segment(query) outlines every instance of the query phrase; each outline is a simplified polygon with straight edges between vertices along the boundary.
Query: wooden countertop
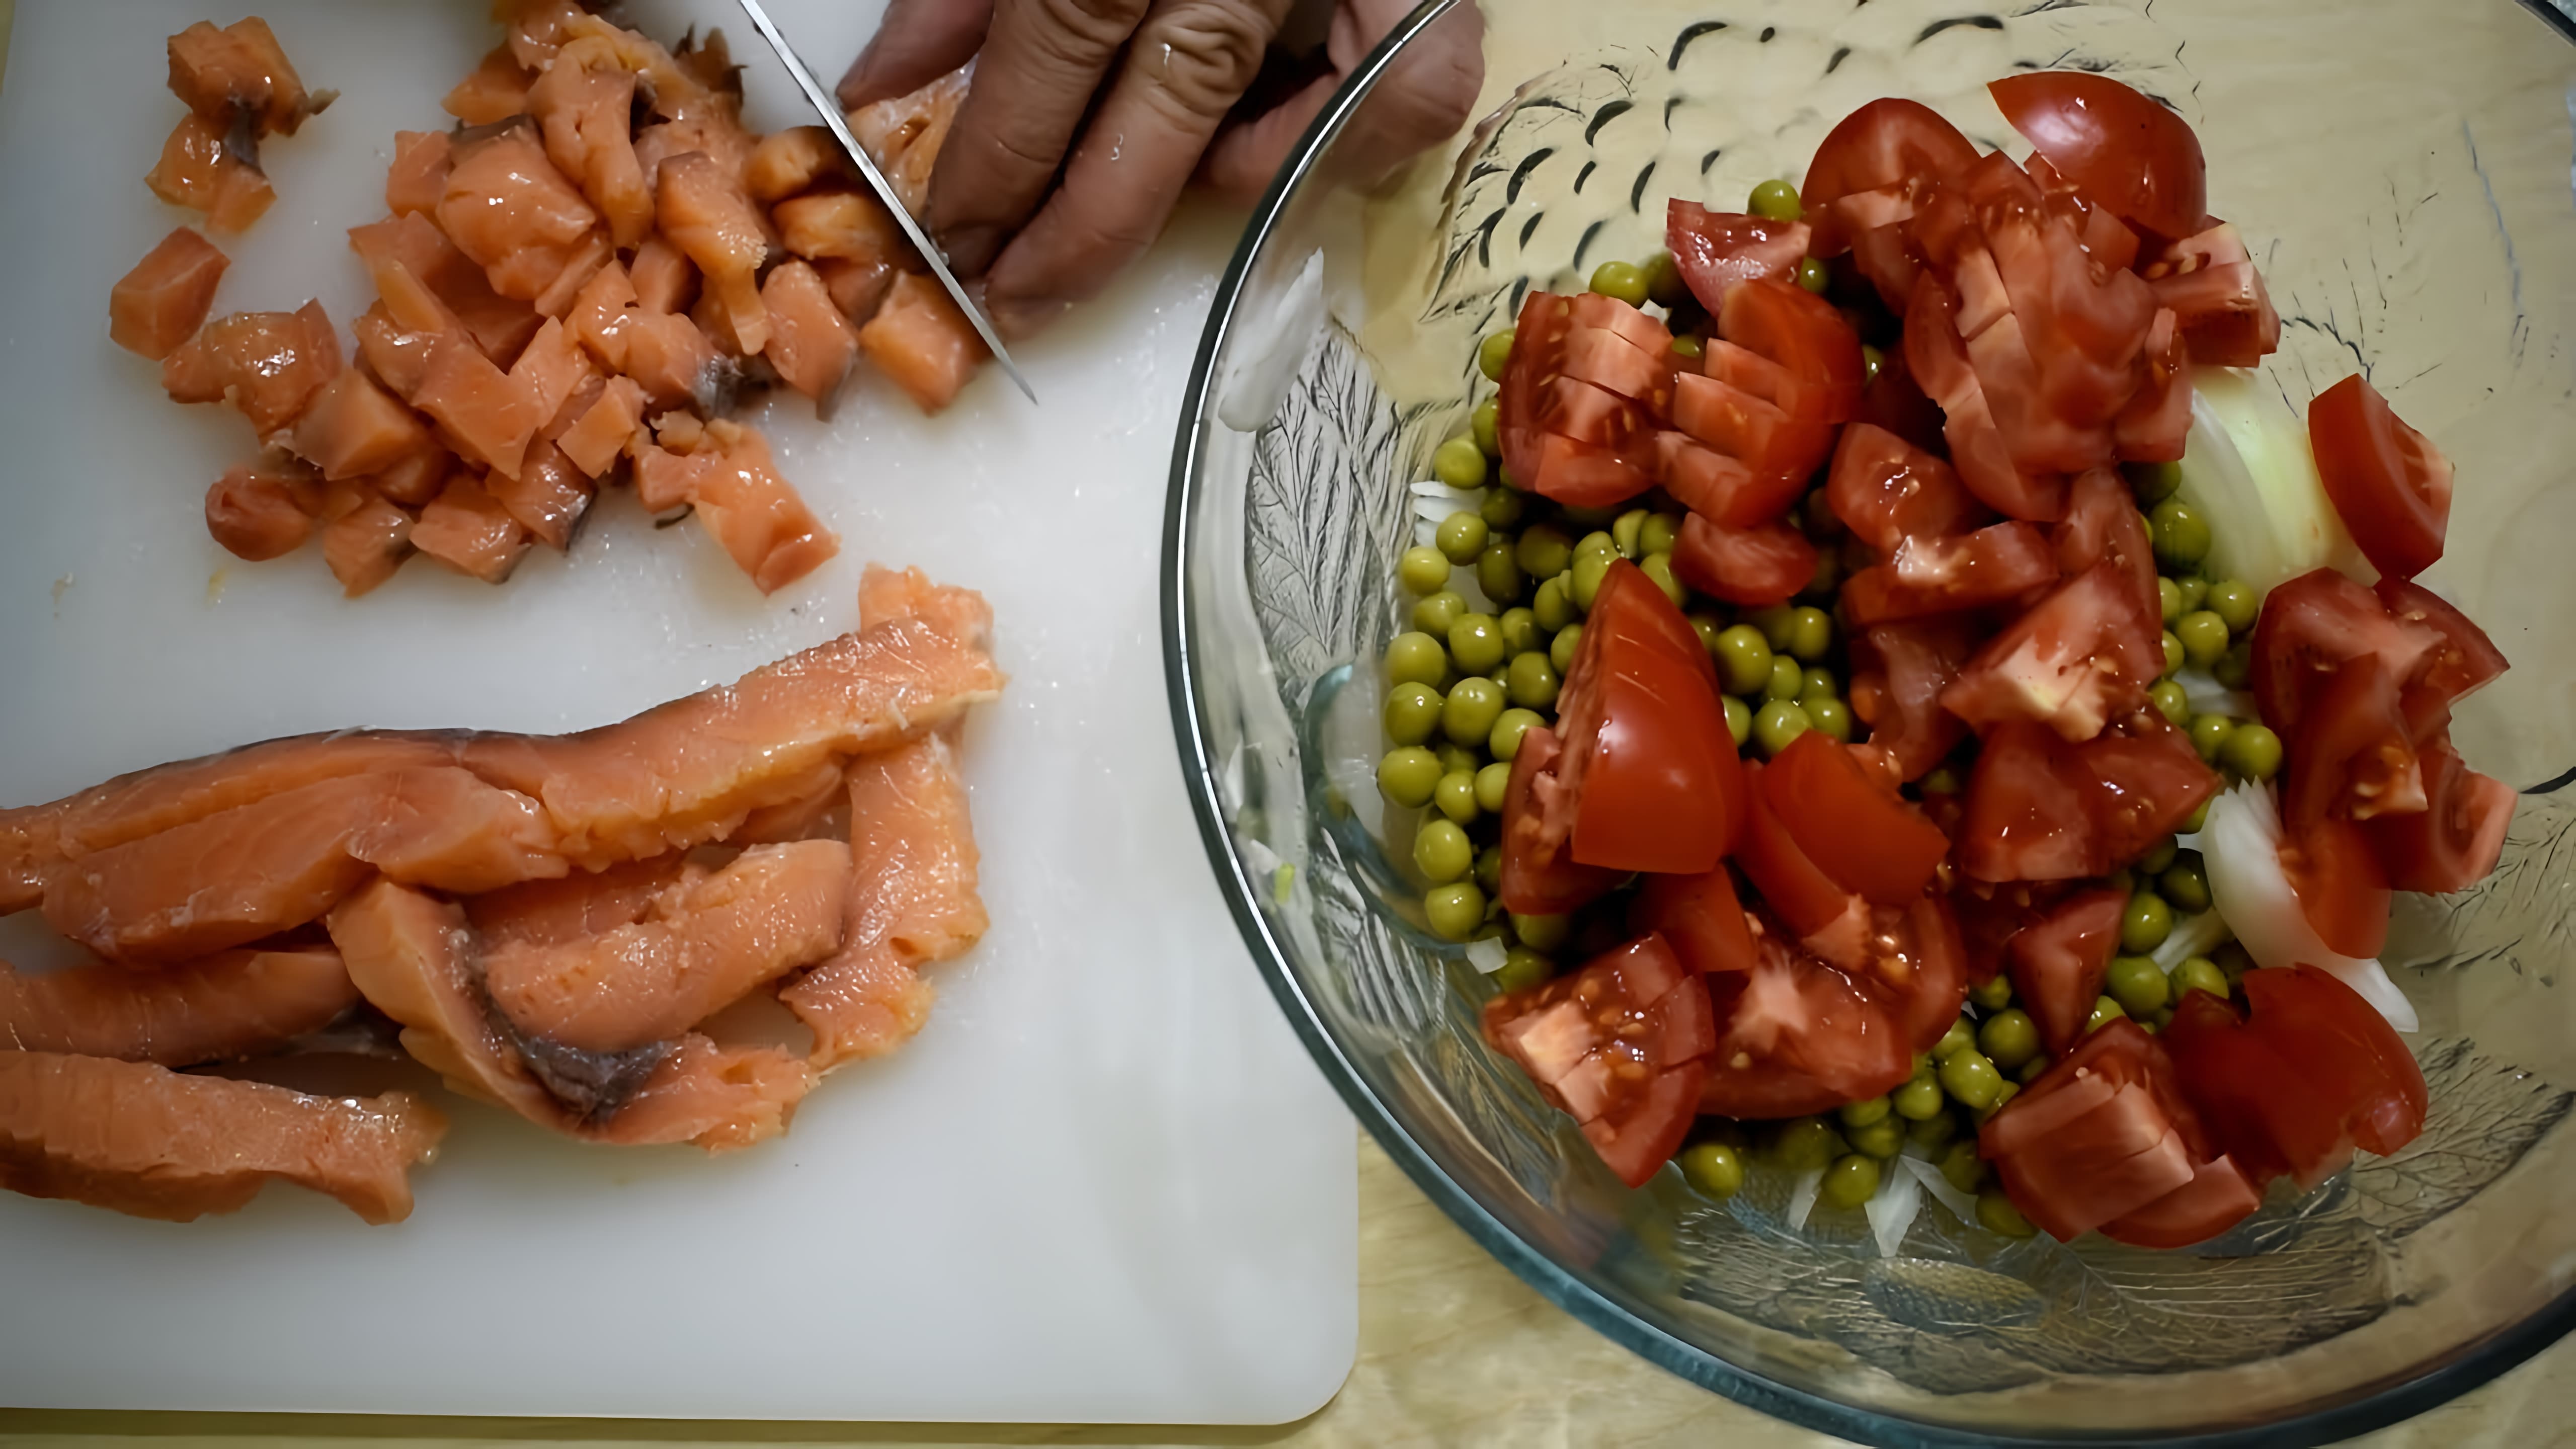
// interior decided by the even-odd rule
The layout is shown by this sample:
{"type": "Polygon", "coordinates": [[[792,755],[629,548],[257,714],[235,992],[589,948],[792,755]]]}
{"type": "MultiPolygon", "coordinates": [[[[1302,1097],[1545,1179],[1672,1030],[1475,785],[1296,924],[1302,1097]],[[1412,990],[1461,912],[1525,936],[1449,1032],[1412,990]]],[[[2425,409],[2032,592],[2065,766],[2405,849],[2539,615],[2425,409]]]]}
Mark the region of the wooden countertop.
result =
{"type": "MultiPolygon", "coordinates": [[[[876,1445],[1275,1445],[1306,1449],[1451,1445],[1725,1445],[1732,1449],[1820,1449],[1845,1442],[1795,1428],[1685,1383],[1610,1343],[1541,1298],[1482,1252],[1407,1181],[1371,1140],[1360,1142],[1360,1323],[1357,1363],[1340,1394],[1321,1411],[1295,1424],[1270,1428],[804,1424],[0,1412],[0,1444],[94,1449],[241,1449],[291,1438],[299,1449],[398,1443],[446,1449],[514,1442],[579,1442],[604,1449],[627,1445],[853,1443],[876,1445]]],[[[2410,1422],[2354,1442],[2377,1449],[2535,1449],[2576,1445],[2576,1341],[2570,1339],[2502,1378],[2410,1422]]]]}

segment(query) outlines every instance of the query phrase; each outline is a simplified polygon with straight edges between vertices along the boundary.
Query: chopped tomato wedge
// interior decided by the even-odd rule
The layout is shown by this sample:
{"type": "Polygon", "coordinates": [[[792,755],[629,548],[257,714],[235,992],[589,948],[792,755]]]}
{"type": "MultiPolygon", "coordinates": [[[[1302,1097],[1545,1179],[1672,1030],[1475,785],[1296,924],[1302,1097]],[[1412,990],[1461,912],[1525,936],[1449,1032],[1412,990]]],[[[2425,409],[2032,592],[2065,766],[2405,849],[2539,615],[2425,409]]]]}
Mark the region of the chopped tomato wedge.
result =
{"type": "Polygon", "coordinates": [[[1751,787],[1747,790],[1744,832],[1735,858],[1769,908],[1787,923],[1793,935],[1803,938],[1819,935],[1857,906],[1852,894],[1826,874],[1804,851],[1768,802],[1762,767],[1746,767],[1751,787]]]}
{"type": "Polygon", "coordinates": [[[1528,729],[1512,763],[1503,815],[1498,896],[1507,910],[1524,915],[1551,915],[1569,912],[1607,893],[1620,879],[1615,872],[1575,862],[1569,849],[1570,819],[1550,820],[1550,815],[1563,815],[1573,803],[1558,792],[1547,792],[1543,798],[1537,782],[1554,776],[1564,752],[1553,732],[1543,727],[1528,729]]]}
{"type": "Polygon", "coordinates": [[[2200,144],[2189,125],[2169,109],[2136,90],[2106,76],[2077,71],[2022,72],[1990,83],[1989,90],[2008,122],[2091,202],[2151,233],[2168,238],[2185,236],[2199,229],[2206,205],[2206,168],[2200,144]]]}
{"type": "Polygon", "coordinates": [[[1520,1064],[1553,1103],[1575,1118],[1605,1163],[1629,1186],[1641,1186],[1668,1160],[1686,1135],[1700,1095],[1705,1058],[1717,1043],[1710,1001],[1697,976],[1683,969],[1665,939],[1652,933],[1595,959],[1567,977],[1487,1003],[1483,1027],[1490,1043],[1520,1064]]]}
{"type": "Polygon", "coordinates": [[[2175,1068],[2154,1039],[2133,1021],[2112,1021],[2028,1086],[1980,1129],[1980,1144],[2015,1206],[2033,1223],[2063,1242],[2153,1204],[2190,1184],[2197,1173],[2188,1140],[2199,1132],[2188,1107],[2170,1088],[2175,1068]]]}
{"type": "Polygon", "coordinates": [[[1748,528],[1779,518],[1804,490],[1805,477],[1789,471],[1758,472],[1738,458],[1721,452],[1678,432],[1665,432],[1659,440],[1660,476],[1667,490],[1686,509],[1726,528],[1748,528]]]}
{"type": "Polygon", "coordinates": [[[1835,218],[1834,204],[1858,193],[1915,187],[1963,171],[1978,160],[1977,148],[1942,116],[1918,102],[1895,97],[1870,102],[1843,119],[1823,140],[1810,164],[1800,191],[1805,209],[1820,216],[1813,249],[1817,256],[1834,256],[1851,245],[1849,236],[1835,218]]]}
{"type": "Polygon", "coordinates": [[[2243,1016],[2223,998],[2187,992],[2165,1037],[2185,1088],[2217,1141],[2253,1182],[2285,1173],[2310,1189],[2346,1164],[2355,1145],[2382,1155],[2395,1152],[2420,1133],[2429,1100],[2420,1070],[2403,1042],[2374,1008],[2341,982],[2313,966],[2249,971],[2242,983],[2251,1013],[2243,1016]]]}
{"type": "Polygon", "coordinates": [[[2259,1034],[2246,1030],[2242,1015],[2229,1000],[2204,992],[2185,992],[2161,1038],[2183,1079],[2186,1091],[2220,1150],[2256,1185],[2290,1174],[2310,1188],[2345,1165],[2351,1153],[2334,1104],[2259,1034]]]}
{"type": "Polygon", "coordinates": [[[2174,310],[2161,305],[2153,316],[2142,352],[2144,371],[2137,388],[2113,425],[2115,451],[2126,461],[2179,461],[2184,455],[2190,421],[2192,356],[2174,310]]]}
{"type": "Polygon", "coordinates": [[[1912,1075],[1912,1050],[1898,1026],[1870,989],[1806,953],[1773,925],[1757,936],[1753,970],[1708,978],[1718,1013],[1718,1043],[1708,1062],[1700,1109],[1706,1112],[1747,1120],[1805,1115],[1889,1091],[1912,1075]]]}
{"type": "Polygon", "coordinates": [[[2186,1247],[2217,1237],[2260,1208],[2261,1193],[2229,1157],[2223,1156],[2197,1165],[2191,1181],[2150,1204],[2100,1226],[2103,1235],[2134,1247],[2163,1249],[2186,1247]]]}
{"type": "Polygon", "coordinates": [[[1956,839],[1960,865],[1971,878],[1987,882],[2064,880],[2102,873],[2107,868],[2090,819],[2090,780],[2072,746],[2045,727],[2025,720],[2007,720],[1986,735],[1969,784],[1964,818],[1956,839]]]}
{"type": "Polygon", "coordinates": [[[2115,470],[2098,468],[2076,478],[2070,488],[2066,518],[2052,530],[2061,572],[2072,578],[2103,562],[2112,563],[2147,617],[2161,617],[2157,567],[2143,516],[2137,510],[2131,490],[2115,470]]]}
{"type": "Polygon", "coordinates": [[[2294,838],[2324,817],[2334,816],[2357,821],[2424,811],[2426,794],[2408,724],[2401,711],[2398,688],[2375,656],[2365,655],[2344,663],[2318,698],[2305,724],[2290,743],[2282,813],[2286,833],[2294,838]]]}
{"type": "Polygon", "coordinates": [[[1950,846],[1943,834],[1877,776],[1863,769],[1846,746],[1812,730],[1793,741],[1758,774],[1759,786],[1771,811],[1809,861],[1838,886],[1882,906],[1904,906],[1921,897],[1950,846]]]}
{"type": "Polygon", "coordinates": [[[1724,527],[1694,513],[1685,520],[1671,557],[1675,575],[1686,585],[1727,602],[1756,606],[1782,603],[1813,582],[1817,563],[1816,549],[1801,533],[1776,520],[1740,530],[1724,527]]]}
{"type": "Polygon", "coordinates": [[[2328,948],[2355,958],[2375,958],[2384,946],[2390,918],[2391,891],[2387,875],[2362,826],[2346,817],[2328,816],[2287,834],[2278,861],[2308,923],[2328,948]]]}
{"type": "Polygon", "coordinates": [[[1852,623],[1861,627],[1930,615],[1979,609],[2012,600],[2055,583],[2060,576],[2056,555],[2045,534],[2033,524],[2013,519],[1958,536],[1920,536],[1906,539],[1895,549],[1891,561],[1860,570],[1846,582],[1842,603],[1852,623]]]}
{"type": "Polygon", "coordinates": [[[2434,638],[2413,674],[2404,680],[2400,701],[2410,729],[2421,740],[2445,727],[2450,707],[2501,675],[2508,667],[2504,656],[2484,631],[2448,602],[2412,581],[2383,578],[2374,588],[2383,605],[2401,628],[2430,630],[2434,638]]]}
{"type": "Polygon", "coordinates": [[[2234,227],[2216,222],[2206,230],[2171,245],[2138,269],[2148,279],[2158,305],[2175,313],[2178,330],[2193,362],[2204,365],[2251,367],[2278,348],[2281,324],[2257,269],[2234,227]]]}
{"type": "Polygon", "coordinates": [[[1855,409],[1862,389],[1840,379],[1818,380],[1798,375],[1768,357],[1721,337],[1708,339],[1698,371],[1777,406],[1791,419],[1829,423],[1845,421],[1855,409]]]}
{"type": "Polygon", "coordinates": [[[2140,711],[2125,718],[2077,749],[2076,756],[2093,783],[2092,831],[2106,870],[2134,862],[2185,823],[2198,807],[2221,789],[2221,780],[2192,750],[2187,736],[2151,711],[2140,711]]]}
{"type": "Polygon", "coordinates": [[[2250,1024],[2329,1098],[2342,1103],[2344,1121],[2357,1147],[2383,1157],[2397,1151],[2421,1133],[2428,1109],[2428,1089],[2412,1053],[2383,1015],[2343,981],[2314,966],[2300,965],[2287,969],[2266,968],[2247,973],[2240,984],[2249,1006],[2250,1024]]]}
{"type": "MultiPolygon", "coordinates": [[[[1637,329],[1588,307],[1580,314],[1614,326],[1579,323],[1576,299],[1535,291],[1525,299],[1517,319],[1513,349],[1497,395],[1497,428],[1507,482],[1575,506],[1609,506],[1654,486],[1651,418],[1669,402],[1670,365],[1632,341],[1637,329]],[[1560,430],[1571,426],[1584,437],[1560,430]]],[[[1636,312],[1637,320],[1660,332],[1660,325],[1636,312]]]]}
{"type": "Polygon", "coordinates": [[[2044,722],[2071,742],[2092,738],[2114,716],[2135,707],[2161,673],[2163,659],[2158,615],[2144,606],[2118,564],[2107,561],[2064,583],[1986,644],[1942,694],[1942,704],[1974,726],[1988,727],[2013,718],[2044,722]]]}
{"type": "Polygon", "coordinates": [[[1731,287],[1715,312],[1719,337],[1781,367],[1791,377],[1825,399],[1824,421],[1839,422],[1849,417],[1866,383],[1866,367],[1857,334],[1843,314],[1823,298],[1789,281],[1758,279],[1731,287]]]}
{"type": "Polygon", "coordinates": [[[2075,895],[2014,935],[2007,956],[2016,995],[2038,1027],[2043,1047],[2053,1055],[2065,1052],[2084,1036],[2084,1028],[2099,996],[2117,941],[2128,894],[2114,887],[2075,895]]]}
{"type": "Polygon", "coordinates": [[[1640,456],[1653,446],[1660,427],[1646,405],[1575,378],[1559,376],[1539,389],[1533,409],[1533,422],[1548,433],[1580,443],[1592,444],[1620,457],[1640,456]]]}
{"type": "Polygon", "coordinates": [[[1706,975],[1752,970],[1755,959],[1755,943],[1729,868],[1722,866],[1698,875],[1654,875],[1647,877],[1630,907],[1627,924],[1633,933],[1661,932],[1687,967],[1706,975]]]}
{"type": "Polygon", "coordinates": [[[2046,917],[2068,891],[2063,884],[2018,882],[1999,884],[1969,882],[1953,892],[1950,899],[1966,955],[1967,974],[1972,983],[1985,983],[2008,969],[2010,943],[2023,929],[2046,917]]]}
{"type": "Polygon", "coordinates": [[[1937,278],[1928,275],[1914,290],[1905,319],[1904,350],[1908,369],[1925,394],[1942,409],[1950,460],[1968,489],[1990,507],[2008,516],[2044,522],[2055,521],[2065,510],[2065,479],[2057,473],[2027,471],[2014,461],[1959,330],[1957,296],[1937,278]]]}
{"type": "Polygon", "coordinates": [[[1853,422],[1868,424],[1890,433],[1927,452],[1945,447],[1942,412],[1914,380],[1902,347],[1884,352],[1877,375],[1866,384],[1853,422]]]}
{"type": "Polygon", "coordinates": [[[1892,557],[1908,539],[1940,539],[1968,533],[1991,521],[1992,515],[1968,492],[1946,462],[1888,430],[1864,421],[1856,421],[1845,429],[1834,454],[1826,496],[1835,517],[1884,559],[1892,557]]]}
{"type": "Polygon", "coordinates": [[[2367,378],[2356,373],[2319,394],[2310,405],[2307,425],[2320,476],[2330,500],[2360,549],[2385,578],[2410,579],[2441,557],[2454,485],[2451,465],[2424,436],[2398,418],[2367,378]]]}
{"type": "Polygon", "coordinates": [[[2366,654],[2375,656],[2390,677],[2403,683],[2417,678],[2428,656],[2440,649],[2447,631],[2421,611],[2409,610],[2410,618],[2393,614],[2377,595],[2330,568],[2321,568],[2274,587],[2266,596],[2251,640],[2249,686],[2264,721],[2286,741],[2296,739],[2311,704],[2345,662],[2366,654]]]}
{"type": "Polygon", "coordinates": [[[2428,807],[2420,813],[2376,817],[2364,829],[2393,889],[2427,893],[2461,891],[2485,878],[2497,864],[2515,805],[2515,790],[2500,781],[2467,768],[2443,732],[2422,743],[2417,756],[2428,807]]]}
{"type": "Polygon", "coordinates": [[[1678,430],[1722,455],[1738,460],[1753,473],[1791,480],[1789,497],[1827,454],[1833,441],[1830,424],[1791,418],[1781,407],[1720,379],[1700,374],[1685,373],[1675,376],[1672,418],[1678,430]]]}
{"type": "Polygon", "coordinates": [[[1966,951],[1958,921],[1946,896],[1921,895],[1905,908],[1901,921],[1885,921],[1893,912],[1881,907],[1879,938],[1892,943],[1892,950],[1881,953],[1874,966],[1883,995],[1893,995],[1897,999],[1896,1024],[1913,1051],[1928,1052],[1958,1019],[1969,985],[1966,951]]]}
{"type": "Polygon", "coordinates": [[[1975,650],[1978,635],[1969,620],[1934,617],[1868,627],[1853,643],[1852,709],[1871,728],[1871,743],[1890,755],[1902,780],[1917,780],[1937,767],[1966,734],[1966,724],[1939,704],[1939,695],[1975,650]]]}
{"type": "Polygon", "coordinates": [[[1729,286],[1754,278],[1790,280],[1798,263],[1809,251],[1810,229],[1804,222],[1787,222],[1743,214],[1712,212],[1695,203],[1674,197],[1668,204],[1666,245],[1691,292],[1711,315],[1717,314],[1729,286]]]}
{"type": "Polygon", "coordinates": [[[1849,229],[1850,266],[1872,285],[1889,311],[1902,315],[1926,264],[1906,225],[1901,222],[1849,229]]]}

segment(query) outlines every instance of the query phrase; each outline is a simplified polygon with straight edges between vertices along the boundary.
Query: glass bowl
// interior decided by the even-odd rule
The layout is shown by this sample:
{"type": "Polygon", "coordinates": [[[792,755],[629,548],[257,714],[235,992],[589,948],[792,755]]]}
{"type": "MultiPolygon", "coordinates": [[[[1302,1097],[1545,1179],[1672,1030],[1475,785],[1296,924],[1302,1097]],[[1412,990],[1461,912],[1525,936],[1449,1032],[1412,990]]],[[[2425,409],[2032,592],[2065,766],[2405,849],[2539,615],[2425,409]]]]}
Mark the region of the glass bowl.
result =
{"type": "Polygon", "coordinates": [[[2039,0],[1965,16],[1951,0],[1638,0],[1617,6],[1489,0],[1483,14],[1425,6],[1352,77],[1259,210],[1221,287],[1183,408],[1166,523],[1164,593],[1173,723],[1208,851],[1254,959],[1317,1061],[1398,1164],[1494,1256],[1582,1320],[1676,1374],[1788,1419],[1848,1437],[1896,1445],[2127,1439],[2313,1444],[2419,1412],[2524,1360],[2576,1320],[2576,1006],[2561,978],[2576,964],[2576,791],[2576,567],[2576,489],[2557,483],[2576,447],[2576,356],[2570,353],[2569,53],[2539,17],[2505,0],[2039,0]],[[2358,366],[2457,463],[2448,556],[2429,578],[2487,626],[2517,667],[2462,709],[2455,736],[2472,764],[2524,788],[2501,868],[2465,895],[2400,900],[2386,960],[2424,1022],[2413,1043],[2433,1093],[2423,1136],[2300,1197],[2278,1187],[2259,1215],[2215,1243],[2176,1254],[1996,1237],[1928,1204],[1890,1254],[1853,1215],[1785,1228],[1783,1178],[1766,1170],[1726,1203],[1695,1196],[1672,1171],[1631,1192],[1475,1029],[1489,985],[1462,953],[1423,932],[1374,782],[1383,648],[1397,625],[1396,554],[1416,540],[1415,482],[1485,394],[1472,351],[1532,286],[1574,291],[1594,263],[1654,251],[1668,194],[1735,210],[1757,179],[1796,175],[1834,120],[1883,93],[1926,101],[1984,145],[2024,153],[1982,87],[2017,68],[2102,70],[2163,98],[2197,126],[2209,159],[2211,208],[2246,234],[2286,325],[2264,374],[2291,408],[2358,366]],[[1481,42],[1488,70],[1473,130],[1389,179],[1369,110],[1418,100],[1407,57],[1481,42]]]}

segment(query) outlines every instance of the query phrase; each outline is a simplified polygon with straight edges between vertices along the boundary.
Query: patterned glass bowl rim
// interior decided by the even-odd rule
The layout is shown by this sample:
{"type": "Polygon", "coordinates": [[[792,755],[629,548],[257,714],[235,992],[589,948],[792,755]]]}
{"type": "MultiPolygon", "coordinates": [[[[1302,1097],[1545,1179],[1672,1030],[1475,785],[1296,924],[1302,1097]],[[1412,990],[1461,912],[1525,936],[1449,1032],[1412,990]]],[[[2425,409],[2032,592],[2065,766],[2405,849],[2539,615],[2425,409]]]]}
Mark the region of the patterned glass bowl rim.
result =
{"type": "MultiPolygon", "coordinates": [[[[1547,1298],[1605,1336],[1670,1372],[1748,1406],[1810,1429],[1892,1447],[2056,1443],[2064,1439],[1974,1432],[1881,1414],[1787,1387],[1723,1361],[1642,1320],[1559,1266],[1495,1217],[1423,1151],[1346,1055],[1294,974],[1231,844],[1220,801],[1217,763],[1200,723],[1202,698],[1189,635],[1189,517],[1197,490],[1202,428],[1211,416],[1216,359],[1236,325],[1248,277],[1322,158],[1403,47],[1462,0],[1424,0],[1356,69],[1314,122],[1253,213],[1219,283],[1182,401],[1169,481],[1161,553],[1161,614],[1168,697],[1184,781],[1210,864],[1247,947],[1295,1032],[1350,1109],[1409,1178],[1482,1248],[1547,1298]]],[[[2317,1444],[2345,1439],[2416,1416],[2505,1373],[2576,1329],[2576,1290],[2395,1386],[2282,1421],[2210,1433],[2157,1437],[2159,1444],[2210,1446],[2317,1444]]]]}

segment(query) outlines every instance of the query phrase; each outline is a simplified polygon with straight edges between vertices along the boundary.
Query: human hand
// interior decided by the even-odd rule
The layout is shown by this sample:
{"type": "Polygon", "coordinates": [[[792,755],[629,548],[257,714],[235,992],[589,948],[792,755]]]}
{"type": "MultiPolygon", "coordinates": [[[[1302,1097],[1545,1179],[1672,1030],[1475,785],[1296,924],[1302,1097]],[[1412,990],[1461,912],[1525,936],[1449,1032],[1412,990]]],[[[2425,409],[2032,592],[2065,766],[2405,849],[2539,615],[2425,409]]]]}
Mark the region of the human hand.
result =
{"type": "MultiPolygon", "coordinates": [[[[1153,243],[1192,178],[1240,202],[1256,200],[1342,80],[1413,7],[1414,0],[1335,0],[1319,73],[1266,110],[1237,115],[1294,0],[893,0],[881,28],[840,84],[840,100],[853,108],[911,91],[974,57],[977,69],[935,166],[924,222],[961,274],[984,274],[987,308],[1004,337],[1024,337],[1100,290],[1153,243]]],[[[1344,141],[1395,163],[1441,140],[1464,124],[1482,83],[1481,22],[1466,4],[1408,49],[1355,122],[1371,133],[1344,141]]]]}

